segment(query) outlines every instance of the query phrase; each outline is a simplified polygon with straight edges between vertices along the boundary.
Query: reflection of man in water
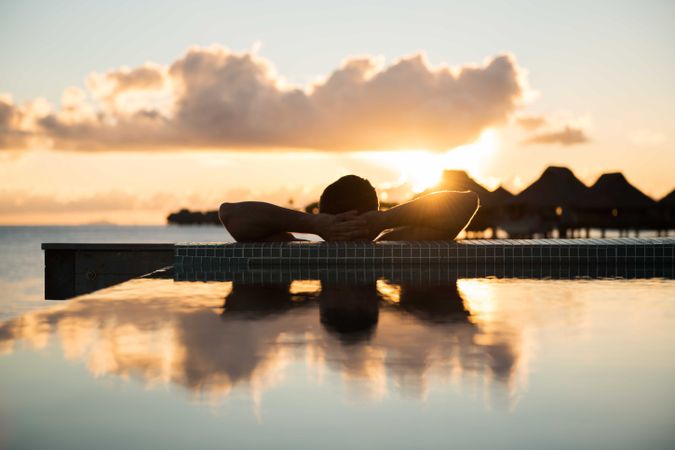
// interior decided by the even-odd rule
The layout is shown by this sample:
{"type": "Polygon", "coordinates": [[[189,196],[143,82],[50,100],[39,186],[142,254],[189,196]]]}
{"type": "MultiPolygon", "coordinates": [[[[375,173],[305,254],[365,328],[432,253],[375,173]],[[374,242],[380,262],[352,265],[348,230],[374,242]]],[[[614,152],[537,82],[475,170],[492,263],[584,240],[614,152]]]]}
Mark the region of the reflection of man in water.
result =
{"type": "MultiPolygon", "coordinates": [[[[291,293],[291,283],[249,284],[234,282],[224,308],[224,313],[239,313],[248,318],[261,318],[269,315],[282,313],[292,308],[312,304],[309,300],[318,299],[320,311],[320,320],[326,329],[351,342],[371,337],[378,322],[380,302],[382,298],[375,281],[368,281],[360,283],[329,282],[322,280],[320,290],[313,292],[291,293]]],[[[448,284],[436,285],[393,281],[400,286],[398,303],[401,309],[422,320],[432,322],[456,322],[467,321],[469,314],[457,289],[456,280],[449,280],[448,284]]]]}
{"type": "Polygon", "coordinates": [[[320,311],[320,320],[326,329],[343,337],[368,339],[377,324],[380,298],[375,282],[356,284],[329,283],[322,280],[320,289],[315,292],[307,292],[295,293],[291,292],[291,283],[249,284],[234,282],[230,293],[227,297],[224,308],[224,314],[236,313],[250,319],[262,318],[270,315],[283,313],[295,307],[307,306],[312,303],[308,300],[318,299],[320,311]]]}
{"type": "Polygon", "coordinates": [[[220,220],[234,238],[239,242],[273,241],[297,241],[292,232],[316,234],[327,241],[372,239],[381,240],[452,240],[468,224],[478,208],[478,196],[472,192],[441,191],[423,196],[385,211],[379,211],[379,201],[375,190],[368,181],[354,175],[347,175],[327,187],[321,195],[318,214],[310,214],[262,202],[223,203],[219,210],[220,220]]]}
{"type": "Polygon", "coordinates": [[[372,335],[378,322],[380,297],[375,282],[370,282],[359,284],[329,283],[322,280],[321,287],[321,292],[319,296],[320,316],[321,322],[327,330],[335,333],[345,342],[355,343],[361,340],[368,340],[372,335]]]}

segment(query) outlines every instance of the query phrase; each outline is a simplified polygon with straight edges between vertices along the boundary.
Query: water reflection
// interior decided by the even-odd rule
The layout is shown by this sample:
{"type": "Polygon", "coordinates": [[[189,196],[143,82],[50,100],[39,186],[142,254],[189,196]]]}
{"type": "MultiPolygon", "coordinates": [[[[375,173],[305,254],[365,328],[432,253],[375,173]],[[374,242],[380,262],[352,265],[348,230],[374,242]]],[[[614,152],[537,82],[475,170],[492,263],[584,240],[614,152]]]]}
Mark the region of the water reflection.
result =
{"type": "Polygon", "coordinates": [[[137,280],[70,301],[57,307],[29,313],[0,323],[0,349],[7,352],[24,342],[39,349],[55,338],[60,341],[65,359],[85,361],[92,376],[113,375],[141,380],[150,387],[161,385],[183,385],[196,400],[221,401],[234,389],[248,390],[258,412],[265,391],[285,381],[290,363],[304,364],[317,384],[343,383],[350,401],[376,401],[392,394],[424,400],[434,386],[452,385],[473,393],[487,391],[490,405],[512,407],[527,371],[521,360],[523,335],[503,317],[473,313],[470,300],[455,280],[432,284],[384,279],[348,284],[317,280],[297,280],[281,283],[249,284],[238,282],[195,283],[145,279],[137,280]],[[340,382],[329,375],[338,373],[340,382]]]}

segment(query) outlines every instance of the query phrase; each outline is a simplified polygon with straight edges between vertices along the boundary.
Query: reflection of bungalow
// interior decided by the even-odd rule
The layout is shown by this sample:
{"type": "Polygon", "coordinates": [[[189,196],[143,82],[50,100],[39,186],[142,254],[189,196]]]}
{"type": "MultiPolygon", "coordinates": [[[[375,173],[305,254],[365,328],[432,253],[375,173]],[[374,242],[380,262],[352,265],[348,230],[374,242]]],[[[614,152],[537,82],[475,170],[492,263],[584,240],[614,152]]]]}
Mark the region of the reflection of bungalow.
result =
{"type": "Polygon", "coordinates": [[[582,227],[588,212],[594,210],[599,204],[588,188],[568,168],[551,166],[547,168],[537,180],[514,198],[508,209],[508,220],[503,224],[503,228],[508,232],[511,237],[524,236],[530,236],[537,232],[547,235],[554,229],[558,229],[560,237],[565,237],[568,229],[582,227]]]}
{"type": "Polygon", "coordinates": [[[629,229],[650,228],[656,228],[657,219],[655,205],[655,201],[628,182],[622,173],[606,173],[601,176],[590,189],[591,195],[600,203],[585,225],[585,228],[598,228],[602,230],[603,237],[606,229],[614,229],[619,230],[620,234],[627,233],[629,229]]]}

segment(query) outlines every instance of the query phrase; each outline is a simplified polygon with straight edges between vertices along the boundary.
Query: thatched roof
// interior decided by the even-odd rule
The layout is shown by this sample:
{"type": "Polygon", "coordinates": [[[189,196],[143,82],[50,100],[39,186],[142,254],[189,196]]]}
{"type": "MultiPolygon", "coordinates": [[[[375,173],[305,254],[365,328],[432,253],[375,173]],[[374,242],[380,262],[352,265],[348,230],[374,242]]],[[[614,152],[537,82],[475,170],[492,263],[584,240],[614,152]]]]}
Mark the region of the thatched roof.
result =
{"type": "Polygon", "coordinates": [[[675,207],[675,188],[674,190],[664,197],[657,203],[662,206],[666,206],[675,207]]]}
{"type": "Polygon", "coordinates": [[[552,166],[547,168],[537,180],[516,196],[513,202],[535,208],[575,207],[590,208],[600,206],[597,198],[591,194],[590,189],[577,178],[570,169],[563,167],[558,167],[552,166]]]}
{"type": "Polygon", "coordinates": [[[501,206],[510,203],[516,196],[501,186],[500,186],[492,192],[491,191],[482,205],[483,206],[493,207],[494,206],[501,206]]]}
{"type": "Polygon", "coordinates": [[[609,208],[624,208],[633,209],[648,208],[655,205],[655,201],[628,182],[622,173],[606,173],[601,176],[590,189],[592,194],[601,201],[604,207],[609,208]]]}
{"type": "Polygon", "coordinates": [[[445,190],[464,191],[469,190],[474,192],[479,196],[481,203],[486,202],[491,193],[485,188],[474,180],[463,170],[445,170],[439,183],[424,193],[432,192],[438,190],[445,190]]]}

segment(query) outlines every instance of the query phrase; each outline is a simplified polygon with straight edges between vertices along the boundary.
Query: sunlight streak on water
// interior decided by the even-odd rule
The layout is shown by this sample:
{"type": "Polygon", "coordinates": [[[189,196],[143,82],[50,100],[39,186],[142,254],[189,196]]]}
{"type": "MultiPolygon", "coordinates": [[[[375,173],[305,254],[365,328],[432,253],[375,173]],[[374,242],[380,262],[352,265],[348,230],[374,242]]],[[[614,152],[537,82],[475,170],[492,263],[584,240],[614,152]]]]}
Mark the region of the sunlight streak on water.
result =
{"type": "MultiPolygon", "coordinates": [[[[379,441],[395,436],[407,445],[446,442],[448,438],[486,448],[497,444],[487,433],[475,434],[479,423],[482,430],[498,430],[504,420],[521,433],[535,425],[569,446],[583,442],[612,442],[617,448],[628,448],[649,433],[667,439],[660,427],[672,414],[671,394],[664,396],[675,372],[673,324],[675,320],[675,282],[662,280],[519,280],[463,279],[440,285],[400,284],[386,278],[370,285],[335,285],[314,280],[256,286],[225,282],[193,283],[159,279],[138,279],[48,308],[33,311],[0,323],[0,368],[4,368],[0,391],[6,400],[0,415],[18,418],[29,404],[49,408],[41,399],[44,391],[32,380],[31,367],[21,361],[42,360],[50,368],[49,386],[70,390],[87,408],[100,407],[107,396],[139,386],[137,400],[163,398],[186,421],[207,406],[210,414],[229,417],[229,434],[254,426],[273,434],[285,413],[317,428],[306,443],[309,448],[320,444],[327,413],[352,431],[347,435],[364,439],[356,417],[365,408],[394,423],[414,410],[408,424],[425,430],[414,443],[394,430],[374,432],[370,438],[379,441]],[[441,417],[453,417],[454,428],[430,426],[441,417]],[[628,403],[641,412],[639,419],[621,412],[628,403]],[[91,380],[98,380],[85,397],[77,392],[91,380]],[[361,324],[358,329],[345,328],[344,317],[361,324]],[[558,434],[554,421],[575,432],[558,434]],[[592,430],[581,425],[590,419],[597,424],[592,430]],[[58,375],[69,367],[68,379],[58,375]],[[71,380],[78,380],[74,387],[64,387],[71,380]]],[[[125,428],[125,406],[119,404],[109,426],[125,428]]],[[[194,422],[208,436],[213,436],[210,420],[194,422]]],[[[143,406],[161,415],[150,403],[143,406]]]]}

